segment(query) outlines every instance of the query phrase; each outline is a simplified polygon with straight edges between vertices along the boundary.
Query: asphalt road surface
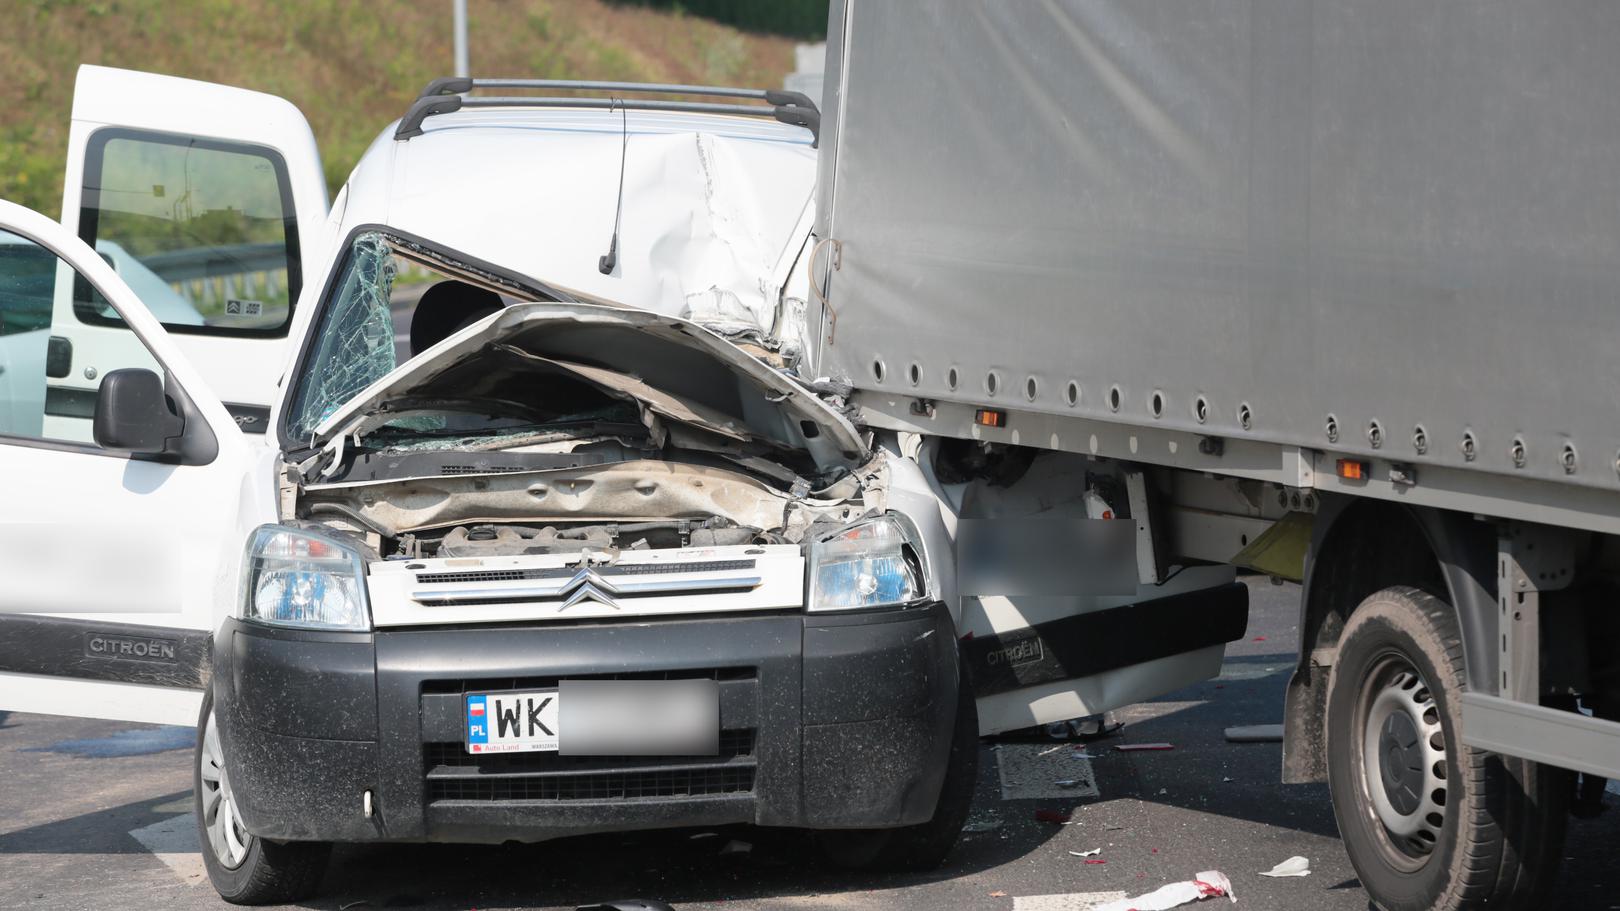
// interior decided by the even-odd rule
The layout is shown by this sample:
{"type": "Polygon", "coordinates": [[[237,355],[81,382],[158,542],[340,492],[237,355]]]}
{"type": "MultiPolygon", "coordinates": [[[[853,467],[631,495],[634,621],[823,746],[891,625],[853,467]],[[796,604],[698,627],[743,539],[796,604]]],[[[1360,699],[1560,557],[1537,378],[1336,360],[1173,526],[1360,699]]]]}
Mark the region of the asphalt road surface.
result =
{"type": "MultiPolygon", "coordinates": [[[[1127,724],[1120,735],[1089,745],[1090,761],[1074,759],[1074,747],[1035,743],[984,745],[978,792],[969,832],[942,870],[911,876],[855,875],[816,864],[808,839],[795,833],[746,828],[590,838],[514,847],[411,846],[339,847],[313,909],[564,908],[625,895],[662,899],[684,909],[984,908],[1017,911],[1081,911],[1099,900],[1139,894],[1209,869],[1227,873],[1241,908],[1259,911],[1367,909],[1368,900],[1342,851],[1325,785],[1281,786],[1278,744],[1227,744],[1222,733],[1230,725],[1280,722],[1282,693],[1294,652],[1298,589],[1254,580],[1249,635],[1229,649],[1224,676],[1118,713],[1127,724]],[[1268,879],[1257,874],[1295,855],[1309,858],[1311,874],[1304,878],[1268,879]],[[1117,744],[1170,742],[1172,751],[1119,752],[1117,744]],[[1036,820],[1037,810],[1073,811],[1070,826],[1036,820]],[[1055,789],[1058,778],[1088,777],[1096,786],[1055,789]]],[[[0,908],[164,909],[224,908],[203,875],[190,814],[190,730],[0,713],[0,908]]],[[[1560,889],[1549,908],[1620,909],[1620,799],[1610,790],[1607,812],[1594,821],[1572,821],[1560,889]]]]}

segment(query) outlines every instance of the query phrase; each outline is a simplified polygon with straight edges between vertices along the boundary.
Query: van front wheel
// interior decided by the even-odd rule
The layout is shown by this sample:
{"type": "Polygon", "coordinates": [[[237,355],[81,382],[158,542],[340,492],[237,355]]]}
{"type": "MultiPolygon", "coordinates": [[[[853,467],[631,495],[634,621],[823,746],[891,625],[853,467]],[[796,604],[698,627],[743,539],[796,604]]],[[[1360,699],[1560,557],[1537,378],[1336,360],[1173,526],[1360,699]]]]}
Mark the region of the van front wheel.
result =
{"type": "Polygon", "coordinates": [[[206,694],[201,708],[194,762],[194,809],[202,856],[211,883],[226,902],[247,905],[276,904],[298,901],[313,896],[325,872],[332,847],[327,843],[277,843],[258,838],[247,831],[238,813],[230,779],[230,769],[216,727],[211,694],[206,694]]]}
{"type": "Polygon", "coordinates": [[[958,840],[970,810],[977,778],[979,741],[976,703],[963,665],[959,675],[957,708],[947,769],[933,817],[928,822],[900,828],[865,830],[833,830],[818,832],[817,839],[824,856],[837,867],[882,872],[914,872],[934,869],[941,864],[958,840]]]}

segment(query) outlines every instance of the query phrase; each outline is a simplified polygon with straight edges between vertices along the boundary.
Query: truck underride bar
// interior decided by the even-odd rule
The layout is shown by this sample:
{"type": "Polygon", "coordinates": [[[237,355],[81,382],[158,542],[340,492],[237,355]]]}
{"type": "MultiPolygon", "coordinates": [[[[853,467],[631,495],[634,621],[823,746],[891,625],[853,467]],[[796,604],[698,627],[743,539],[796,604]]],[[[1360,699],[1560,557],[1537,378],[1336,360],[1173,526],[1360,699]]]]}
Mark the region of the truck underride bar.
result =
{"type": "Polygon", "coordinates": [[[804,127],[812,133],[812,148],[819,144],[820,112],[810,97],[795,91],[667,84],[531,79],[476,79],[461,77],[446,77],[433,80],[407,111],[396,130],[394,139],[403,141],[422,134],[422,123],[427,117],[477,107],[625,108],[642,110],[675,111],[768,117],[783,123],[804,127]],[[468,97],[465,93],[479,89],[506,89],[610,92],[609,97],[507,96],[468,97]],[[619,97],[618,93],[713,96],[764,101],[764,105],[633,98],[619,97]]]}

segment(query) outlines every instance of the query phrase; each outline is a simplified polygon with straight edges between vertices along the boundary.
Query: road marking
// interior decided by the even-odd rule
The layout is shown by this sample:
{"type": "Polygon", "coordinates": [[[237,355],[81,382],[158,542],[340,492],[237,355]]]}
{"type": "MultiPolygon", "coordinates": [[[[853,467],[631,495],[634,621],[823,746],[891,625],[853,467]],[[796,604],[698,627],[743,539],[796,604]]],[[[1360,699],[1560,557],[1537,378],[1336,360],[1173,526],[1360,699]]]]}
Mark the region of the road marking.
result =
{"type": "Polygon", "coordinates": [[[1076,754],[1085,749],[1082,743],[1008,743],[996,745],[995,750],[1003,799],[1069,799],[1101,796],[1090,759],[1076,754]],[[1073,784],[1068,787],[1058,786],[1059,781],[1073,784]]]}
{"type": "Polygon", "coordinates": [[[1126,898],[1128,893],[1120,891],[1107,892],[1073,893],[1014,897],[1013,911],[1085,911],[1105,903],[1126,898]]]}
{"type": "Polygon", "coordinates": [[[1294,664],[1267,664],[1229,663],[1224,665],[1218,679],[1226,681],[1237,681],[1263,679],[1293,669],[1294,664]]]}
{"type": "Polygon", "coordinates": [[[190,813],[171,817],[129,832],[131,836],[174,872],[185,884],[194,885],[206,880],[206,871],[201,855],[194,817],[190,813]]]}

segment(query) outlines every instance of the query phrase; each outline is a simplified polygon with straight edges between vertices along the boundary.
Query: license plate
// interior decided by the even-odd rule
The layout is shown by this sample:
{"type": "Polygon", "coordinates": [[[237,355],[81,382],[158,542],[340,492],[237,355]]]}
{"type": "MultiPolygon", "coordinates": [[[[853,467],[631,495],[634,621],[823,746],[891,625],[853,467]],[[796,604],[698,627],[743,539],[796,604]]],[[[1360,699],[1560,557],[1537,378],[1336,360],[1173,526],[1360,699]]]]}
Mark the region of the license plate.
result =
{"type": "Polygon", "coordinates": [[[475,754],[505,752],[554,751],[559,750],[560,714],[558,689],[528,691],[468,694],[465,698],[467,752],[475,754]]]}

